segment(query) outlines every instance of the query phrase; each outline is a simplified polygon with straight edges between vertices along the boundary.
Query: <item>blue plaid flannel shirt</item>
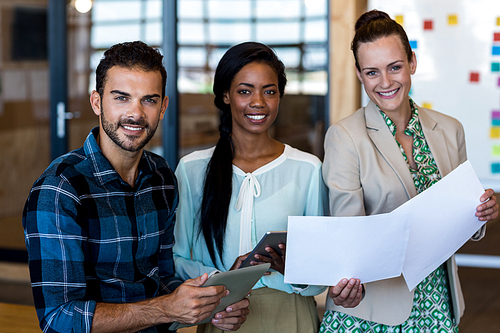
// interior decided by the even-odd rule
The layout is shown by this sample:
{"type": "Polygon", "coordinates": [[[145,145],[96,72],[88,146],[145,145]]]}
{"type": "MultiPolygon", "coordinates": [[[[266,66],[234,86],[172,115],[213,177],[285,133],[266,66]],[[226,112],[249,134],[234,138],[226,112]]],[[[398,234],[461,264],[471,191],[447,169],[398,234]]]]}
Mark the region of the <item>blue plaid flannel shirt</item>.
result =
{"type": "MultiPolygon", "coordinates": [[[[123,303],[133,302],[172,292],[182,281],[175,277],[172,249],[174,241],[173,231],[178,200],[178,194],[176,178],[164,159],[145,150],[139,165],[139,172],[135,188],[125,183],[102,153],[95,139],[99,128],[94,128],[87,137],[83,147],[60,157],[53,162],[32,187],[23,212],[23,224],[28,255],[33,295],[41,329],[45,332],[90,332],[96,302],[123,303]]],[[[156,327],[145,331],[156,332],[156,327]]]]}

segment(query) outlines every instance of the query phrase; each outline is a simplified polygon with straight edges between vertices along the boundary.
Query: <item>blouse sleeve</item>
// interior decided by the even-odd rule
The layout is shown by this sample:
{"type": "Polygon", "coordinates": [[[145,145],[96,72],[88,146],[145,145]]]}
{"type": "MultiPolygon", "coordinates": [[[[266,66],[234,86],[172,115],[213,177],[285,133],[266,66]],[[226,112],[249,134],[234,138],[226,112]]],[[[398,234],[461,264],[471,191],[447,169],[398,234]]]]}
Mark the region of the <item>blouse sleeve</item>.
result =
{"type": "Polygon", "coordinates": [[[306,209],[304,213],[305,216],[323,216],[328,215],[328,197],[326,187],[322,175],[322,165],[320,162],[315,168],[311,178],[311,180],[308,192],[306,209]]]}
{"type": "Polygon", "coordinates": [[[190,184],[183,161],[181,159],[175,173],[178,180],[179,190],[179,203],[176,215],[176,225],[174,230],[175,240],[175,244],[173,248],[175,264],[176,275],[185,280],[197,277],[205,273],[210,274],[217,271],[215,268],[203,265],[203,263],[191,259],[191,253],[193,249],[194,240],[196,239],[198,231],[196,227],[196,215],[191,192],[190,184]]]}

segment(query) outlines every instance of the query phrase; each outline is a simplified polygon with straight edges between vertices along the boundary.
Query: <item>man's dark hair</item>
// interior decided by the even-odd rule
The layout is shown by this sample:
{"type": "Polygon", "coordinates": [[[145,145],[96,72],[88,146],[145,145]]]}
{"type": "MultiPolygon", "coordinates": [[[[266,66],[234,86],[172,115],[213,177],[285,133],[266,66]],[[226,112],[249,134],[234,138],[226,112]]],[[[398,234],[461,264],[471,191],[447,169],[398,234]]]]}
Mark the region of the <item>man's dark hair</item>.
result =
{"type": "Polygon", "coordinates": [[[107,73],[109,69],[115,66],[126,68],[132,68],[137,67],[145,71],[159,71],[162,76],[162,100],[165,95],[165,91],[167,74],[162,62],[163,57],[157,49],[155,49],[140,41],[135,41],[116,44],[104,52],[104,56],[101,60],[96,70],[96,90],[102,98],[102,96],[107,78],[107,73]]]}

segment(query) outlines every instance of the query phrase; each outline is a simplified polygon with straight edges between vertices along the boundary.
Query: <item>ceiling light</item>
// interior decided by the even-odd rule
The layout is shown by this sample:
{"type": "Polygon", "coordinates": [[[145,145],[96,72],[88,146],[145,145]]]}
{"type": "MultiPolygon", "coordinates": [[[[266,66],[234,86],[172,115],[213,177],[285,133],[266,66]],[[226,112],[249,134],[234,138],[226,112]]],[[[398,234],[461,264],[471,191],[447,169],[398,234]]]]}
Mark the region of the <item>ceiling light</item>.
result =
{"type": "Polygon", "coordinates": [[[76,10],[81,13],[87,13],[92,7],[92,0],[76,0],[74,3],[76,10]]]}

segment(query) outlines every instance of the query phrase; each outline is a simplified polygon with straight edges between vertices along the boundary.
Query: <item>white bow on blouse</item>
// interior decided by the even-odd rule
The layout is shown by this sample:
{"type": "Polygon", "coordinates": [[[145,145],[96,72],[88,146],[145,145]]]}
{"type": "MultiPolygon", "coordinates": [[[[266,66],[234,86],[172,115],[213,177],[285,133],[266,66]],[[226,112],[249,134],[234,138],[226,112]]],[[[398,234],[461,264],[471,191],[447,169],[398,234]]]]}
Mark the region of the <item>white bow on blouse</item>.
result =
{"type": "Polygon", "coordinates": [[[253,209],[254,197],[259,197],[261,193],[261,187],[256,177],[251,173],[246,173],[240,188],[235,207],[236,211],[241,211],[240,228],[239,256],[249,252],[253,249],[251,237],[251,233],[253,213],[253,209]]]}

